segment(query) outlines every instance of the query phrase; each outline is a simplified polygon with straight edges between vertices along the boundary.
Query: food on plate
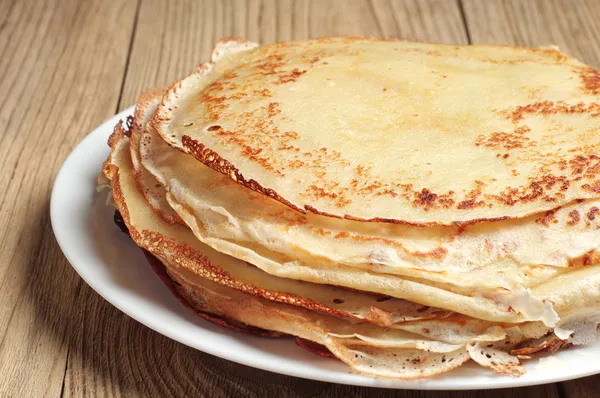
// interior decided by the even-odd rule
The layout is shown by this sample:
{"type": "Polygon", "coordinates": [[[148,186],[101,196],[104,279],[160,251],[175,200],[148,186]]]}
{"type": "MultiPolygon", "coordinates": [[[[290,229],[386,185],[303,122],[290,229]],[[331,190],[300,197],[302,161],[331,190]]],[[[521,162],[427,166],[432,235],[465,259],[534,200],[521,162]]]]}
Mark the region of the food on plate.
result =
{"type": "Polygon", "coordinates": [[[320,355],[337,357],[356,371],[383,377],[412,378],[431,376],[451,370],[470,360],[499,372],[519,376],[526,370],[522,363],[536,355],[594,341],[600,317],[600,101],[599,72],[551,48],[538,49],[480,46],[452,46],[377,39],[343,37],[263,45],[235,39],[218,42],[211,60],[171,87],[141,94],[133,118],[116,126],[109,142],[111,153],[104,165],[98,186],[111,188],[112,201],[134,243],[145,250],[153,267],[184,304],[208,320],[235,330],[273,337],[294,335],[299,345],[320,355]]]}

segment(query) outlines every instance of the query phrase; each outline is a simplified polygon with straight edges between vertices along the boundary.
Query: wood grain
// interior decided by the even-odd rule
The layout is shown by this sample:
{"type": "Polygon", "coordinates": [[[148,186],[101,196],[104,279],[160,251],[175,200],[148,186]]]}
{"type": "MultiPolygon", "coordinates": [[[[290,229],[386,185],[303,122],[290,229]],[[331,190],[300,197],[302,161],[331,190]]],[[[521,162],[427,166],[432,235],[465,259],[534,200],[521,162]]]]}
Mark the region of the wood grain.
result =
{"type": "Polygon", "coordinates": [[[39,1],[0,0],[0,184],[4,188],[0,194],[0,292],[0,396],[30,397],[45,396],[140,396],[361,397],[365,396],[511,398],[535,396],[556,398],[598,396],[599,377],[553,385],[516,389],[469,392],[424,392],[377,390],[309,381],[256,370],[207,355],[161,336],[115,309],[81,281],[62,256],[51,231],[48,212],[50,189],[59,165],[82,137],[110,115],[133,104],[141,91],[170,83],[193,70],[194,66],[207,58],[214,43],[222,37],[241,36],[264,43],[276,41],[345,34],[388,36],[447,43],[511,43],[525,45],[557,44],[566,51],[600,67],[597,20],[600,15],[600,2],[526,1],[422,0],[224,0],[179,1],[155,0],[55,0],[39,1]]]}
{"type": "Polygon", "coordinates": [[[0,313],[0,395],[20,397],[59,396],[62,388],[68,348],[70,322],[81,282],[64,258],[56,243],[50,227],[49,200],[54,175],[67,155],[84,135],[116,110],[135,14],[135,4],[125,1],[85,1],[12,1],[1,4],[0,34],[0,183],[3,188],[0,197],[0,289],[2,295],[0,313]]]}
{"type": "Polygon", "coordinates": [[[463,0],[466,21],[473,44],[504,44],[534,47],[552,45],[556,45],[563,51],[595,67],[600,67],[600,26],[597,22],[600,17],[600,2],[592,0],[574,0],[570,1],[554,0],[518,0],[496,1],[463,0]]]}

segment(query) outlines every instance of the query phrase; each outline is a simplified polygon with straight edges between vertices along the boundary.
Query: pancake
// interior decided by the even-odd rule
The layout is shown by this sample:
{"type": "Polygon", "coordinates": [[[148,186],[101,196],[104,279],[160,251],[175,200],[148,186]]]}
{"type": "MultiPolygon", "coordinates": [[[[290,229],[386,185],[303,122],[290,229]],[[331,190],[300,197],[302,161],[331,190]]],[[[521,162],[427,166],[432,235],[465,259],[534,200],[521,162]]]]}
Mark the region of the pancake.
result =
{"type": "Polygon", "coordinates": [[[535,355],[595,341],[600,317],[600,194],[597,120],[600,110],[589,76],[599,73],[554,49],[523,49],[507,47],[447,46],[363,38],[332,38],[261,46],[238,39],[219,42],[210,61],[173,86],[141,95],[133,119],[117,126],[109,141],[111,152],[97,186],[112,189],[111,199],[134,243],[149,253],[152,266],[182,303],[209,321],[234,330],[266,336],[294,335],[298,344],[321,356],[335,356],[357,371],[377,376],[404,378],[426,377],[454,369],[470,359],[497,372],[517,376],[526,371],[521,362],[535,355]]]}
{"type": "MultiPolygon", "coordinates": [[[[394,296],[414,301],[424,305],[430,305],[434,302],[447,309],[458,310],[469,315],[488,317],[484,319],[499,321],[513,321],[535,320],[553,315],[538,299],[532,298],[533,304],[526,304],[534,307],[534,315],[528,318],[520,317],[518,313],[508,311],[509,304],[505,302],[496,303],[492,298],[480,297],[463,297],[436,287],[422,286],[426,282],[374,276],[375,283],[388,284],[388,287],[379,288],[363,277],[352,269],[344,269],[332,263],[328,269],[304,266],[300,274],[295,272],[297,265],[288,264],[287,257],[261,250],[261,245],[252,245],[250,239],[244,237],[239,239],[233,238],[233,242],[219,239],[215,234],[226,231],[229,225],[239,232],[245,230],[253,230],[259,233],[268,230],[251,227],[242,229],[243,222],[232,221],[227,209],[236,208],[242,210],[252,208],[245,203],[230,205],[220,203],[210,207],[210,211],[204,213],[216,217],[211,220],[204,221],[201,229],[197,222],[191,218],[187,209],[198,208],[203,211],[202,203],[193,199],[184,206],[171,202],[184,218],[200,240],[214,249],[252,263],[269,273],[281,277],[299,279],[315,283],[327,283],[394,296]],[[214,235],[202,234],[200,230],[207,230],[214,235]],[[225,216],[230,222],[226,223],[222,221],[225,216]],[[490,308],[497,307],[494,313],[490,308]]],[[[231,200],[246,193],[239,187],[202,165],[198,166],[192,159],[167,146],[154,133],[145,130],[140,140],[143,168],[149,165],[151,171],[164,182],[161,173],[153,166],[154,162],[162,163],[161,158],[170,163],[177,175],[183,178],[192,178],[187,184],[199,193],[212,195],[217,199],[231,200]],[[229,192],[222,190],[226,185],[234,189],[229,192]]],[[[521,303],[528,295],[522,291],[515,296],[521,301],[513,300],[512,305],[519,310],[525,306],[521,303]]],[[[165,214],[167,209],[158,208],[157,214],[165,214]]],[[[323,265],[322,258],[317,258],[315,264],[323,265]]],[[[169,184],[169,190],[174,192],[178,189],[169,184]]],[[[273,236],[272,242],[277,234],[271,233],[266,237],[273,236]]],[[[425,273],[426,278],[431,273],[425,273]]],[[[462,291],[470,294],[469,290],[462,291]]],[[[281,236],[288,235],[282,232],[281,236]]],[[[158,187],[157,192],[162,188],[158,187]]]]}
{"type": "MultiPolygon", "coordinates": [[[[209,172],[207,179],[211,177],[218,177],[212,181],[210,185],[204,185],[200,183],[201,181],[195,180],[190,185],[201,192],[210,193],[216,193],[216,197],[220,196],[224,198],[231,197],[233,199],[238,191],[224,193],[220,191],[220,186],[227,185],[231,186],[235,189],[242,189],[244,188],[239,188],[226,179],[220,178],[217,173],[211,171],[207,168],[200,165],[201,170],[197,170],[199,166],[192,162],[193,170],[187,169],[185,165],[190,161],[189,157],[174,150],[162,143],[162,148],[159,145],[158,149],[163,149],[163,151],[156,151],[154,158],[158,158],[166,156],[179,155],[173,158],[173,163],[180,172],[181,175],[196,176],[203,171],[209,172]]],[[[392,323],[392,319],[400,319],[404,320],[409,319],[407,313],[408,307],[403,307],[403,311],[392,316],[381,309],[389,309],[391,304],[395,302],[395,301],[379,304],[372,308],[370,316],[371,319],[378,317],[380,322],[392,323]]],[[[153,147],[156,140],[152,140],[153,134],[147,130],[143,132],[142,139],[138,141],[142,143],[140,150],[142,154],[142,163],[145,164],[149,157],[150,153],[148,152],[153,147]]],[[[417,286],[412,290],[417,292],[413,295],[408,295],[404,298],[414,299],[415,297],[423,297],[423,293],[417,284],[411,281],[407,281],[410,283],[417,286]]],[[[200,240],[225,253],[230,253],[227,249],[223,249],[223,247],[218,245],[212,246],[215,243],[210,239],[206,239],[200,236],[200,240]]],[[[513,313],[511,318],[511,314],[507,317],[500,317],[499,321],[519,321],[526,320],[528,319],[520,319],[514,315],[518,315],[517,313],[513,313]]],[[[211,225],[213,230],[223,230],[222,223],[218,223],[205,223],[208,229],[211,225]],[[219,224],[219,227],[214,227],[219,224]]],[[[403,295],[406,291],[406,289],[387,289],[385,292],[398,295],[399,294],[403,295]]],[[[473,299],[476,302],[484,302],[489,306],[494,305],[493,300],[478,297],[473,299]]],[[[370,285],[360,284],[362,285],[345,285],[348,287],[365,290],[369,290],[370,285]]],[[[397,286],[401,287],[407,282],[397,279],[391,279],[392,286],[397,286]]],[[[339,273],[339,267],[325,271],[329,275],[334,275],[339,273]]],[[[324,281],[320,278],[307,279],[320,284],[324,281]]],[[[273,272],[274,275],[289,277],[289,274],[278,272],[273,272]]],[[[438,311],[437,316],[444,316],[445,312],[438,309],[433,311],[438,311]]],[[[247,261],[255,260],[255,258],[241,256],[241,258],[247,261]]],[[[162,191],[162,195],[166,194],[166,189],[159,187],[156,192],[162,191]]],[[[156,214],[164,214],[165,210],[159,209],[156,214]]],[[[501,302],[500,305],[503,309],[506,308],[507,304],[501,302]]],[[[451,301],[451,303],[455,301],[464,301],[459,297],[451,301]]],[[[420,318],[429,314],[427,313],[420,312],[420,318]]],[[[148,95],[144,95],[144,101],[149,103],[152,101],[147,101],[148,95]]],[[[157,92],[155,100],[151,102],[155,104],[156,100],[159,96],[157,92]]],[[[223,207],[219,216],[227,210],[223,207]]],[[[513,304],[516,308],[520,308],[518,303],[513,304]]],[[[414,309],[413,307],[411,317],[415,316],[414,309]]],[[[150,185],[154,186],[156,181],[152,181],[150,185]]],[[[137,153],[137,150],[132,149],[132,153],[137,153]]],[[[270,266],[265,269],[268,271],[272,269],[270,266]]],[[[193,226],[197,224],[191,222],[189,225],[193,226]]],[[[131,146],[135,145],[135,143],[132,139],[131,146]]],[[[385,291],[375,290],[380,293],[384,293],[385,291]]],[[[444,295],[445,292],[441,291],[438,295],[440,294],[444,295]]],[[[238,208],[248,208],[244,205],[238,208]]],[[[320,300],[323,301],[330,301],[331,299],[320,300]]],[[[431,302],[434,300],[424,300],[427,302],[431,302]]],[[[460,302],[461,308],[465,305],[460,302]]],[[[496,317],[489,320],[498,320],[496,317]]],[[[418,305],[412,304],[413,306],[418,308],[418,305]]],[[[456,310],[456,305],[451,307],[456,310]]],[[[448,306],[444,301],[440,301],[444,304],[448,306]]],[[[332,282],[339,282],[337,279],[332,282]]],[[[417,302],[424,303],[417,299],[417,302]]],[[[251,278],[246,278],[246,280],[251,280],[251,278]]],[[[279,280],[279,278],[274,278],[275,280],[279,280]]],[[[427,296],[431,298],[436,296],[427,296]]],[[[537,320],[536,318],[528,320],[537,320]]],[[[275,202],[276,206],[279,203],[275,202]]],[[[192,206],[190,203],[190,209],[192,206]]],[[[314,272],[320,272],[318,270],[314,272]]],[[[359,279],[357,276],[355,279],[359,279]]],[[[470,313],[466,311],[468,315],[470,313]]],[[[157,144],[161,142],[160,140],[157,144]]]]}
{"type": "Polygon", "coordinates": [[[150,126],[170,145],[193,156],[199,161],[251,189],[303,213],[310,212],[340,218],[421,225],[442,225],[523,217],[564,206],[578,199],[592,199],[600,196],[599,90],[596,70],[556,50],[490,46],[455,46],[349,37],[279,43],[257,47],[245,42],[224,42],[217,46],[211,62],[201,65],[200,69],[171,87],[157,111],[150,126]]]}
{"type": "MultiPolygon", "coordinates": [[[[184,306],[192,311],[197,315],[210,322],[218,326],[238,332],[264,337],[269,337],[274,338],[284,336],[280,333],[254,327],[238,322],[234,320],[225,318],[203,311],[191,305],[179,292],[177,282],[174,282],[168,274],[163,263],[147,251],[143,252],[155,272],[168,288],[171,292],[184,306]]],[[[117,212],[120,218],[120,213],[117,212]]]]}
{"type": "MultiPolygon", "coordinates": [[[[517,321],[542,319],[551,326],[556,322],[555,314],[541,299],[528,294],[526,290],[572,270],[560,269],[598,263],[600,237],[594,211],[600,204],[599,200],[578,201],[524,218],[471,225],[422,228],[404,225],[386,225],[334,219],[313,214],[303,215],[288,209],[261,195],[253,195],[233,182],[227,183],[227,177],[218,177],[175,150],[170,151],[152,128],[157,123],[150,123],[151,131],[144,132],[149,141],[142,163],[169,189],[168,200],[192,228],[199,239],[216,249],[246,260],[275,275],[303,279],[306,272],[292,275],[289,267],[272,267],[293,262],[315,267],[335,269],[339,265],[354,266],[374,273],[401,275],[406,282],[424,284],[439,290],[445,290],[444,294],[430,294],[431,290],[414,291],[409,288],[395,289],[395,296],[492,320],[517,321]],[[483,297],[449,300],[449,294],[468,296],[474,291],[483,297]],[[517,315],[497,314],[517,310],[517,315]],[[488,309],[494,306],[499,307],[495,314],[488,309]]],[[[352,284],[337,280],[327,282],[382,293],[379,283],[357,286],[350,270],[352,284]]],[[[309,281],[328,280],[320,275],[307,275],[309,281]]],[[[532,52],[530,61],[548,54],[532,52]]],[[[154,120],[161,119],[160,105],[154,120]]],[[[173,105],[167,95],[163,104],[173,105]]],[[[221,57],[226,53],[218,49],[221,57]]]]}
{"type": "Polygon", "coordinates": [[[130,143],[122,125],[118,125],[110,140],[112,148],[111,156],[104,166],[104,173],[112,179],[113,199],[125,222],[132,238],[136,244],[159,258],[170,256],[176,258],[180,266],[184,266],[203,277],[233,288],[271,300],[289,303],[334,315],[355,319],[363,319],[383,325],[400,322],[449,316],[448,311],[432,308],[402,300],[387,298],[383,301],[381,296],[353,291],[332,286],[318,285],[294,280],[274,277],[247,263],[216,251],[198,241],[186,227],[176,224],[169,224],[156,215],[135,186],[129,147],[130,143]]]}
{"type": "MultiPolygon", "coordinates": [[[[496,361],[507,365],[494,370],[517,375],[525,371],[519,360],[506,351],[521,342],[546,334],[548,330],[541,325],[512,325],[508,328],[458,315],[444,316],[436,323],[431,319],[405,321],[383,327],[372,322],[356,322],[356,316],[325,308],[311,299],[284,293],[269,292],[258,287],[248,289],[231,275],[236,275],[235,266],[231,268],[232,274],[218,274],[219,267],[228,257],[216,252],[196,241],[187,247],[169,245],[175,240],[173,231],[178,231],[177,242],[193,241],[193,234],[183,226],[165,222],[153,212],[135,185],[129,140],[122,125],[118,125],[109,141],[112,148],[111,155],[103,167],[104,173],[111,183],[113,199],[133,240],[165,264],[167,273],[174,282],[173,286],[186,303],[210,321],[230,328],[267,335],[290,334],[325,346],[339,359],[358,371],[386,377],[409,378],[432,376],[452,369],[472,358],[488,367],[489,358],[469,351],[481,341],[488,343],[502,342],[504,349],[492,355],[504,355],[496,361]],[[196,267],[190,265],[190,253],[200,246],[205,252],[196,252],[196,256],[202,256],[202,261],[196,261],[196,267]],[[200,263],[212,265],[211,272],[202,272],[200,263]],[[433,339],[429,337],[423,324],[434,328],[433,339]]],[[[298,281],[278,280],[277,287],[289,287],[298,281]]],[[[362,295],[358,292],[342,291],[350,296],[348,303],[356,302],[353,297],[362,295]]],[[[304,291],[312,294],[320,288],[314,285],[304,291]]],[[[336,291],[335,286],[322,287],[336,291]]],[[[258,277],[250,271],[246,276],[258,277]]],[[[106,179],[99,184],[106,187],[106,179]]]]}
{"type": "Polygon", "coordinates": [[[138,100],[130,130],[130,137],[131,143],[130,148],[133,167],[133,174],[136,185],[157,215],[170,224],[178,223],[184,225],[184,223],[178,215],[168,204],[165,197],[164,189],[148,171],[141,166],[141,159],[139,150],[141,137],[146,124],[151,117],[161,100],[164,90],[156,89],[156,90],[142,94],[138,100]]]}
{"type": "MultiPolygon", "coordinates": [[[[323,320],[316,313],[272,302],[267,302],[231,289],[213,283],[205,279],[194,278],[192,281],[183,277],[174,269],[170,275],[181,285],[180,292],[196,308],[242,321],[248,324],[272,330],[278,330],[324,346],[338,358],[355,370],[372,375],[406,379],[432,376],[454,369],[471,359],[465,346],[448,352],[446,347],[439,352],[405,348],[377,347],[346,344],[343,340],[329,335],[330,330],[341,324],[334,319],[323,320]]],[[[406,339],[397,338],[409,347],[421,343],[429,346],[430,342],[406,336],[406,339]]],[[[436,347],[438,343],[432,342],[430,347],[436,347]]],[[[514,372],[521,372],[516,366],[514,372]]]]}
{"type": "MultiPolygon", "coordinates": [[[[544,214],[523,219],[468,226],[459,233],[449,230],[443,239],[426,236],[427,229],[407,226],[385,226],[379,235],[354,233],[356,239],[340,242],[335,236],[349,232],[310,222],[322,216],[295,216],[281,211],[278,203],[257,197],[205,167],[196,164],[178,151],[170,150],[159,140],[150,136],[144,149],[144,163],[169,186],[169,200],[194,231],[197,237],[214,248],[250,262],[275,275],[330,283],[386,294],[491,320],[518,321],[518,313],[496,319],[489,307],[496,306],[501,312],[510,312],[509,306],[521,312],[522,320],[546,319],[552,323],[552,310],[539,306],[547,297],[526,294],[526,288],[533,288],[561,275],[576,271],[579,267],[597,264],[598,220],[585,219],[573,226],[572,214],[590,214],[593,204],[581,202],[544,214]],[[404,286],[419,283],[448,290],[453,293],[466,295],[466,299],[478,302],[467,308],[464,299],[449,300],[449,294],[435,295],[425,288],[412,290],[404,286]],[[409,246],[424,245],[428,240],[430,248],[450,255],[410,258],[402,248],[409,246]],[[338,273],[333,280],[325,275],[326,267],[338,270],[340,264],[361,268],[371,273],[346,268],[348,278],[338,273]],[[397,288],[380,290],[386,279],[397,288]],[[393,254],[387,259],[382,255],[377,258],[372,253],[376,251],[393,254]],[[405,276],[405,284],[388,274],[405,276]],[[473,290],[486,297],[469,297],[473,290]],[[319,269],[312,273],[304,268],[313,269],[317,264],[319,269]],[[292,275],[292,266],[299,273],[292,275]],[[394,230],[398,232],[397,237],[390,233],[394,230]],[[541,257],[542,263],[534,262],[541,257]]],[[[351,221],[343,221],[361,226],[366,224],[351,221]]]]}
{"type": "Polygon", "coordinates": [[[554,311],[543,304],[544,297],[531,296],[526,290],[585,264],[595,263],[600,236],[597,232],[599,224],[595,218],[572,223],[572,214],[589,214],[595,203],[574,203],[546,214],[530,216],[523,219],[478,224],[464,227],[420,227],[338,220],[318,215],[302,215],[269,198],[264,198],[240,186],[165,144],[156,133],[146,130],[141,149],[143,166],[168,188],[170,205],[175,208],[201,241],[218,250],[250,262],[274,275],[343,286],[385,294],[490,320],[514,322],[541,319],[552,327],[556,321],[554,311]],[[340,264],[377,272],[376,276],[346,268],[344,276],[338,272],[340,264]],[[403,275],[403,280],[386,274],[403,275]],[[474,289],[480,297],[471,297],[474,289]]]}

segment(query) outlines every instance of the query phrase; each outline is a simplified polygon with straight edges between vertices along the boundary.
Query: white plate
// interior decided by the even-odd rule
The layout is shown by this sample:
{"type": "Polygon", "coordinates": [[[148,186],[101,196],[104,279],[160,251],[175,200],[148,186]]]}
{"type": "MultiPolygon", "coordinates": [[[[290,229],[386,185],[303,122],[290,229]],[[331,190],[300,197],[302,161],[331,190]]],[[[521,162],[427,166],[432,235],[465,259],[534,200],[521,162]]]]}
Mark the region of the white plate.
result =
{"type": "Polygon", "coordinates": [[[106,141],[117,121],[132,113],[133,108],[129,108],[109,120],[95,130],[81,142],[64,163],[56,178],[51,200],[51,221],[57,240],[67,259],[86,282],[109,302],[136,320],[162,334],[189,346],[231,361],[273,372],[315,380],[354,385],[409,389],[483,389],[525,386],[561,381],[600,373],[600,341],[592,346],[572,348],[551,357],[530,361],[527,365],[527,373],[519,378],[499,375],[471,363],[449,373],[428,379],[411,381],[380,379],[354,374],[341,362],[316,356],[296,346],[293,339],[268,339],[232,332],[216,326],[196,316],[181,305],[152,270],[142,253],[125,234],[121,233],[113,221],[114,209],[105,205],[106,194],[95,194],[96,177],[109,152],[106,141]]]}

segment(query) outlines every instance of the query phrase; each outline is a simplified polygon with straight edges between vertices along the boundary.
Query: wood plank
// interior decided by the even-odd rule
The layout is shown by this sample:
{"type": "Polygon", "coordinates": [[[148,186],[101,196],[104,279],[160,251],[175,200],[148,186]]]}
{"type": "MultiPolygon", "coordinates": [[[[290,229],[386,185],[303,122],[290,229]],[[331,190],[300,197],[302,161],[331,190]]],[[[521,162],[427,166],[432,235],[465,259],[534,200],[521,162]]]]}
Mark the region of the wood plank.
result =
{"type": "Polygon", "coordinates": [[[600,27],[597,23],[600,13],[600,3],[593,0],[575,0],[566,2],[559,0],[495,0],[491,1],[463,0],[465,15],[469,31],[473,44],[500,44],[517,45],[534,47],[548,45],[556,45],[565,52],[595,67],[600,67],[600,27]]]}
{"type": "MultiPolygon", "coordinates": [[[[221,37],[241,36],[267,43],[284,40],[343,34],[400,36],[419,40],[467,43],[467,37],[463,28],[458,2],[440,0],[426,1],[251,1],[164,2],[156,0],[144,0],[141,7],[120,108],[124,109],[133,103],[142,90],[166,84],[185,75],[198,63],[207,58],[214,43],[221,37]]],[[[142,326],[112,307],[87,287],[83,285],[79,310],[75,323],[83,325],[71,348],[65,390],[71,396],[91,395],[126,396],[147,395],[152,396],[179,395],[184,396],[195,395],[217,397],[242,396],[262,396],[293,397],[316,396],[331,397],[366,396],[376,392],[377,396],[395,396],[418,397],[431,394],[406,391],[376,390],[308,381],[260,371],[219,359],[176,343],[142,326]]],[[[518,397],[532,396],[557,397],[555,387],[551,386],[515,390],[442,393],[443,397],[518,397]]]]}
{"type": "MultiPolygon", "coordinates": [[[[600,376],[597,375],[581,379],[564,382],[559,384],[559,390],[562,391],[561,398],[597,398],[600,394],[600,376]]],[[[594,357],[586,360],[596,361],[598,359],[594,357]]]]}
{"type": "MultiPolygon", "coordinates": [[[[597,68],[600,67],[600,44],[598,40],[600,29],[597,22],[600,17],[600,2],[592,0],[575,0],[567,2],[558,0],[543,1],[515,0],[504,1],[498,0],[492,1],[462,0],[469,33],[474,44],[503,44],[527,46],[533,47],[553,44],[558,45],[561,50],[597,68]]],[[[563,397],[600,397],[600,376],[593,376],[584,379],[571,381],[559,385],[563,397]]]]}
{"type": "Polygon", "coordinates": [[[0,311],[0,396],[58,396],[61,390],[67,357],[68,332],[81,281],[65,260],[54,239],[49,220],[49,198],[54,176],[67,155],[84,135],[114,112],[117,105],[136,8],[134,3],[123,1],[3,1],[0,19],[0,183],[3,188],[0,194],[0,290],[2,294],[0,311]]]}

